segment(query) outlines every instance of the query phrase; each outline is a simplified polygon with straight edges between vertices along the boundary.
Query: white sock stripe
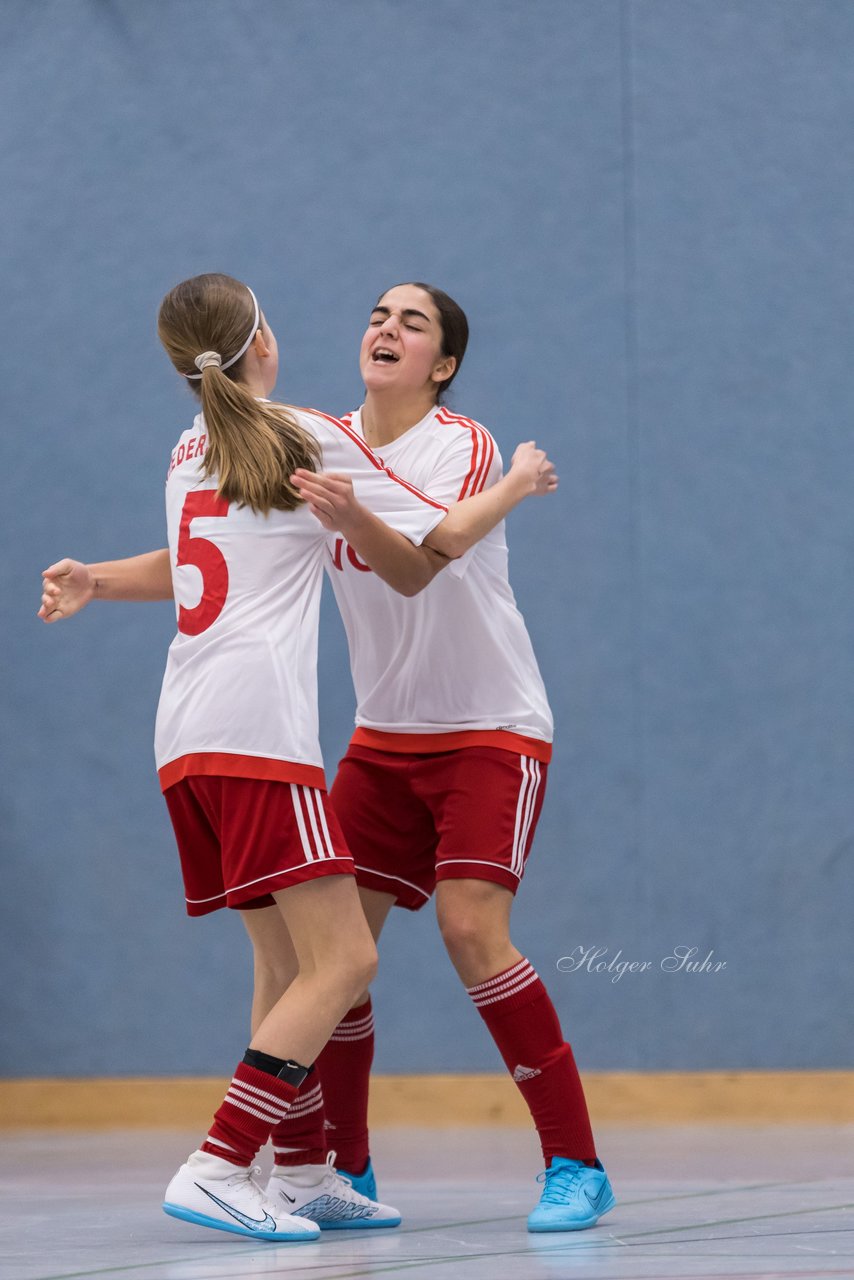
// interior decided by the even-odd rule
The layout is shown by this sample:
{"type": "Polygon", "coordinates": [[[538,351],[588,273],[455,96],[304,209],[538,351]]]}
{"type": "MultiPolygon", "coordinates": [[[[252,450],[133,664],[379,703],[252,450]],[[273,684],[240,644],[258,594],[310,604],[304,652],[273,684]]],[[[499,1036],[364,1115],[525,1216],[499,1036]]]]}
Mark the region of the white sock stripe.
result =
{"type": "Polygon", "coordinates": [[[209,1133],[206,1138],[206,1143],[217,1146],[226,1151],[232,1152],[234,1154],[238,1154],[235,1149],[218,1139],[213,1137],[209,1133]]]}
{"type": "Polygon", "coordinates": [[[321,1095],[322,1091],[321,1082],[318,1080],[311,1089],[305,1092],[300,1092],[295,1100],[295,1104],[300,1103],[321,1095]]]}
{"type": "Polygon", "coordinates": [[[522,981],[526,980],[532,975],[536,976],[536,973],[530,965],[505,982],[487,991],[471,997],[476,1004],[485,999],[506,994],[515,988],[522,981]]]}
{"type": "Polygon", "coordinates": [[[304,852],[308,861],[315,861],[315,852],[310,842],[303,814],[298,785],[291,782],[290,787],[295,816],[304,852]]]}
{"type": "Polygon", "coordinates": [[[230,1105],[234,1106],[263,1120],[267,1123],[278,1123],[287,1112],[287,1108],[281,1112],[273,1116],[250,1105],[229,1094],[226,1099],[230,1105]]]}
{"type": "Polygon", "coordinates": [[[365,1024],[372,1022],[374,1017],[372,1008],[366,1014],[362,1015],[357,1019],[349,1019],[345,1017],[337,1025],[337,1029],[344,1027],[356,1028],[365,1024]]]}
{"type": "Polygon", "coordinates": [[[298,1116],[307,1112],[319,1109],[323,1106],[323,1097],[322,1092],[317,1091],[307,1095],[305,1099],[299,1098],[290,1106],[287,1112],[288,1119],[292,1116],[298,1116]]]}
{"type": "Polygon", "coordinates": [[[264,1090],[236,1077],[232,1081],[230,1087],[231,1088],[236,1086],[248,1093],[255,1095],[257,1099],[261,1100],[278,1108],[288,1106],[288,1102],[281,1098],[276,1094],[271,1091],[264,1090]]]}
{"type": "Polygon", "coordinates": [[[318,1098],[312,1102],[301,1107],[296,1104],[289,1109],[287,1113],[287,1119],[300,1119],[323,1109],[323,1098],[318,1098]]]}
{"type": "Polygon", "coordinates": [[[283,1114],[280,1109],[276,1109],[250,1096],[234,1090],[229,1090],[226,1095],[225,1101],[233,1105],[242,1105],[251,1107],[257,1115],[262,1115],[273,1123],[277,1123],[283,1114]]]}
{"type": "Polygon", "coordinates": [[[373,1028],[361,1032],[349,1033],[345,1031],[333,1033],[330,1037],[330,1042],[350,1042],[370,1039],[374,1034],[373,1028]]]}
{"type": "Polygon", "coordinates": [[[532,971],[531,975],[526,978],[522,981],[511,991],[504,992],[498,995],[484,999],[479,1000],[475,1002],[478,1008],[498,1002],[518,993],[520,991],[532,983],[538,980],[538,975],[532,971]]]}
{"type": "Polygon", "coordinates": [[[374,1027],[373,1013],[352,1022],[342,1022],[338,1024],[332,1034],[334,1036],[340,1033],[359,1033],[372,1031],[374,1027]]]}
{"type": "Polygon", "coordinates": [[[491,1000],[496,997],[501,998],[506,995],[512,994],[522,981],[527,981],[531,976],[537,977],[536,971],[529,965],[526,969],[515,975],[509,982],[501,984],[489,991],[473,997],[472,998],[476,1005],[482,1003],[486,1000],[491,1000]]]}
{"type": "Polygon", "coordinates": [[[522,969],[531,967],[527,958],[523,957],[516,965],[486,981],[466,989],[468,994],[473,998],[481,993],[486,994],[494,987],[512,980],[522,969]]]}

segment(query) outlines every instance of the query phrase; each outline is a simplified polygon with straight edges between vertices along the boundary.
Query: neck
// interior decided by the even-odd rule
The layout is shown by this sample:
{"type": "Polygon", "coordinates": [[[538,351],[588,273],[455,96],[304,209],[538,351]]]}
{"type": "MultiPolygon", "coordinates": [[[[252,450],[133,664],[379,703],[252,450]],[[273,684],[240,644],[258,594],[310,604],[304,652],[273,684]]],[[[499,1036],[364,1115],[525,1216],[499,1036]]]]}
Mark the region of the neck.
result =
{"type": "Polygon", "coordinates": [[[387,444],[398,438],[426,416],[435,405],[435,400],[430,392],[416,392],[407,396],[385,395],[368,390],[366,395],[361,417],[363,433],[367,442],[372,446],[387,444]]]}

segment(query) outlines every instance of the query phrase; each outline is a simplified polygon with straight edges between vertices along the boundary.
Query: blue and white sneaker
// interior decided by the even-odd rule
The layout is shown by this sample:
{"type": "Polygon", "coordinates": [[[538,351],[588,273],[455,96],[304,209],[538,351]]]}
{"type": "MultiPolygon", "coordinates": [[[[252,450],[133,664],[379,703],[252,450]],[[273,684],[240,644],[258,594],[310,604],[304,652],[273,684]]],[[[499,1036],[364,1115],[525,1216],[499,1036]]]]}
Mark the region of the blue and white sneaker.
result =
{"type": "Polygon", "coordinates": [[[275,1242],[308,1242],[318,1239],[320,1232],[318,1226],[312,1221],[283,1212],[265,1196],[264,1192],[252,1175],[261,1170],[240,1167],[209,1153],[198,1151],[193,1153],[172,1179],[166,1191],[163,1209],[166,1214],[190,1223],[257,1239],[275,1242]]]}
{"type": "Polygon", "coordinates": [[[528,1231],[536,1232],[579,1230],[594,1226],[601,1216],[613,1208],[616,1202],[610,1183],[601,1163],[597,1160],[595,1166],[587,1166],[581,1161],[559,1157],[553,1157],[549,1168],[539,1175],[537,1180],[545,1183],[539,1205],[528,1216],[528,1231]]]}
{"type": "Polygon", "coordinates": [[[316,1223],[322,1231],[337,1229],[357,1229],[395,1227],[401,1224],[401,1216],[398,1210],[373,1200],[354,1189],[348,1177],[338,1173],[334,1167],[335,1153],[330,1152],[324,1165],[310,1164],[293,1167],[274,1166],[265,1194],[277,1207],[277,1211],[292,1213],[316,1223]]]}
{"type": "Polygon", "coordinates": [[[361,1174],[355,1175],[341,1168],[337,1169],[338,1174],[348,1180],[355,1191],[373,1201],[377,1201],[377,1189],[375,1176],[370,1158],[369,1157],[365,1168],[361,1174]]]}

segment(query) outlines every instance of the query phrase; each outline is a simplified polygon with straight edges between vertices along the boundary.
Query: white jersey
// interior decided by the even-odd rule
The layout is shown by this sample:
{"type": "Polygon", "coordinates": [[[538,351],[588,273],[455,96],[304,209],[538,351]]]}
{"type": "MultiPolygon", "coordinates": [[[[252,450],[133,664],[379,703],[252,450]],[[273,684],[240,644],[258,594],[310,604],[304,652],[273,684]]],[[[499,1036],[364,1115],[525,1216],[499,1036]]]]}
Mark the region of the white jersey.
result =
{"type": "MultiPolygon", "coordinates": [[[[167,522],[178,630],[169,650],[156,721],[155,756],[163,790],[188,774],[209,774],[266,778],[323,787],[324,781],[318,731],[316,663],[319,603],[328,534],[304,505],[292,512],[272,511],[266,516],[216,497],[217,480],[201,471],[207,433],[201,413],[173,451],[166,487],[167,522]]],[[[295,417],[321,444],[323,469],[351,474],[358,499],[417,545],[443,519],[445,508],[389,473],[356,433],[335,419],[310,410],[294,410],[295,417]]]]}
{"type": "MultiPolygon", "coordinates": [[[[328,571],[347,633],[357,705],[355,742],[387,750],[416,752],[476,744],[501,746],[549,760],[553,721],[531,642],[508,581],[508,555],[503,523],[464,556],[441,571],[422,593],[410,599],[397,594],[364,566],[340,536],[330,535],[328,571]]],[[[501,458],[492,436],[479,424],[438,407],[399,438],[380,447],[383,464],[445,505],[480,492],[502,476],[501,458]]],[[[360,409],[343,420],[363,437],[360,409]]]]}

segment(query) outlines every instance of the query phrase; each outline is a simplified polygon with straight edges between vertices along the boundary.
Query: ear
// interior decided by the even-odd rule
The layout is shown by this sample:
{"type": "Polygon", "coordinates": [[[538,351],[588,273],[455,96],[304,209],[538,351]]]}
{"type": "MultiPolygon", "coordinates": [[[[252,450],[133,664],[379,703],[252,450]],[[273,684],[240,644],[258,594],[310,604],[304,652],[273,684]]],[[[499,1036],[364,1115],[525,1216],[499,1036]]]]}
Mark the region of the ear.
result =
{"type": "Polygon", "coordinates": [[[455,356],[447,356],[440,361],[434,368],[431,374],[431,380],[438,382],[443,382],[452,376],[457,366],[457,361],[455,356]]]}
{"type": "Polygon", "coordinates": [[[265,358],[270,355],[270,349],[264,338],[263,332],[263,328],[259,327],[255,334],[252,345],[252,349],[259,358],[265,358]]]}

